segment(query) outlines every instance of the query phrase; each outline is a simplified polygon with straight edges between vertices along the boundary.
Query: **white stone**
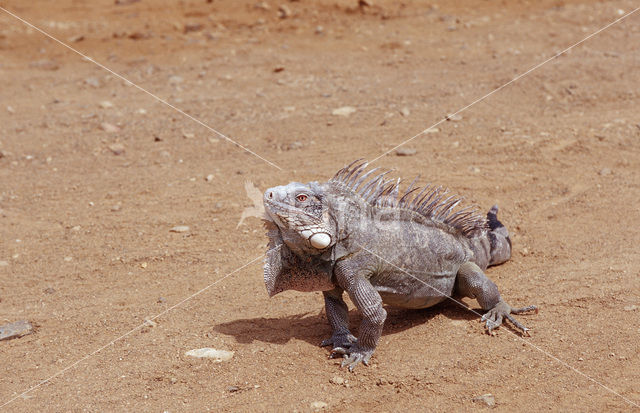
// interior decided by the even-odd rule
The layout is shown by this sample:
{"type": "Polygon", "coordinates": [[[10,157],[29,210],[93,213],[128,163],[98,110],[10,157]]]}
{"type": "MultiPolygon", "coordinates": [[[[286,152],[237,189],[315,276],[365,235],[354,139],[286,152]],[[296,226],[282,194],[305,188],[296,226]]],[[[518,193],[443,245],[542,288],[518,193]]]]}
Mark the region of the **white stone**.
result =
{"type": "Polygon", "coordinates": [[[235,352],[224,350],[219,350],[211,348],[201,348],[188,351],[184,355],[193,357],[202,358],[212,358],[217,362],[221,362],[231,360],[235,352]]]}
{"type": "Polygon", "coordinates": [[[481,403],[487,406],[488,407],[494,407],[495,405],[495,399],[493,395],[489,393],[488,394],[484,394],[473,398],[473,402],[476,402],[481,403]]]}
{"type": "Polygon", "coordinates": [[[187,232],[190,230],[189,226],[181,225],[180,226],[176,226],[170,229],[170,232],[182,233],[187,232]]]}
{"type": "Polygon", "coordinates": [[[356,112],[357,110],[356,108],[349,106],[345,106],[333,110],[331,115],[338,116],[347,117],[356,112]]]}

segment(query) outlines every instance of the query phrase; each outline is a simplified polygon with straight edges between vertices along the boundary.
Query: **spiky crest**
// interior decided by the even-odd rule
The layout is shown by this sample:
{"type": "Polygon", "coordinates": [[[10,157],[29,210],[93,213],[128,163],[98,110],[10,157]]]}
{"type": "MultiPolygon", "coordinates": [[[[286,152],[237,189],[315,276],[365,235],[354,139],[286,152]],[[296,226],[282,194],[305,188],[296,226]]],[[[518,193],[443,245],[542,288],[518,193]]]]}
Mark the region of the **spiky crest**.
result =
{"type": "Polygon", "coordinates": [[[449,190],[440,186],[426,185],[422,187],[414,187],[418,178],[414,179],[404,192],[399,191],[401,179],[385,179],[386,175],[391,172],[390,170],[379,172],[379,167],[365,172],[369,162],[358,159],[336,173],[329,182],[356,194],[372,206],[391,208],[397,208],[414,212],[434,222],[443,224],[452,231],[460,233],[466,236],[473,236],[487,228],[486,217],[473,207],[467,207],[455,210],[462,201],[462,197],[451,194],[449,190]]]}

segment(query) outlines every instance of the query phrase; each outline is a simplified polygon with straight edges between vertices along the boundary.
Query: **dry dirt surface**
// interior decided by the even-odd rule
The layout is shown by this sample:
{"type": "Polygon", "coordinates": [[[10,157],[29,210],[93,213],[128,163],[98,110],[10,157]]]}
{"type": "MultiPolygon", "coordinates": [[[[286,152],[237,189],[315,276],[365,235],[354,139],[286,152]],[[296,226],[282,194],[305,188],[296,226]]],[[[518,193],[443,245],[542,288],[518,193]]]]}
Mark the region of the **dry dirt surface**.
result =
{"type": "MultiPolygon", "coordinates": [[[[482,410],[490,407],[474,398],[491,393],[498,411],[630,411],[640,405],[640,234],[640,11],[621,21],[404,145],[416,154],[400,157],[393,151],[375,161],[376,166],[395,168],[398,176],[446,185],[484,209],[498,202],[503,220],[512,233],[514,254],[510,262],[487,271],[513,305],[539,304],[539,315],[518,316],[533,332],[525,339],[504,326],[491,338],[470,309],[479,309],[475,300],[463,300],[468,309],[451,301],[420,312],[391,309],[372,364],[349,374],[318,344],[330,334],[320,293],[285,292],[269,300],[261,277],[266,240],[260,219],[249,217],[238,227],[242,211],[253,204],[244,191],[247,180],[260,189],[293,181],[324,180],[354,158],[373,159],[634,9],[636,1],[503,1],[415,2],[336,0],[263,1],[63,0],[57,2],[5,0],[0,5],[112,70],[113,74],[0,10],[0,325],[26,319],[36,327],[33,334],[0,343],[0,403],[5,411],[377,411],[482,410]],[[236,352],[230,361],[220,362],[186,356],[186,351],[206,347],[236,352]],[[193,120],[200,120],[260,156],[255,156],[193,120]],[[356,110],[347,116],[334,115],[333,110],[347,106],[356,110]],[[170,231],[181,224],[187,231],[170,231]]],[[[351,320],[355,331],[361,316],[352,309],[351,320]]]]}

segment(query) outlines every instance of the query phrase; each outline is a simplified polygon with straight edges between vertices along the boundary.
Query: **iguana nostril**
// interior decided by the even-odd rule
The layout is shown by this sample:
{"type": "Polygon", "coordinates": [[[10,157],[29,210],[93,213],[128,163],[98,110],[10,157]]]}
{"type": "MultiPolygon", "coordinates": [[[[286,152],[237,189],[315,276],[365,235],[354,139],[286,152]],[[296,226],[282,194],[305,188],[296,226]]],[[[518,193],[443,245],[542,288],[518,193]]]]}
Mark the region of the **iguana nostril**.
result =
{"type": "Polygon", "coordinates": [[[273,199],[273,193],[271,190],[268,195],[269,200],[270,199],[273,199]]]}

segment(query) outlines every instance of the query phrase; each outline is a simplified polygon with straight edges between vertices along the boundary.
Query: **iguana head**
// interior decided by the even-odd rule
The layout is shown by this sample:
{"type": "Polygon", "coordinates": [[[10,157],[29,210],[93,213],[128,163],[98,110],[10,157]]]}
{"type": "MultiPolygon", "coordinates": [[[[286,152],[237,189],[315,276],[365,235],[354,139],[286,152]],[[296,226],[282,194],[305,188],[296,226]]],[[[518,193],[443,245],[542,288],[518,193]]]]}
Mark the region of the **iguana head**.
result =
{"type": "Polygon", "coordinates": [[[336,243],[335,225],[331,223],[325,197],[321,186],[314,182],[306,184],[294,182],[287,185],[274,187],[267,190],[264,195],[264,203],[267,219],[274,222],[280,230],[283,240],[291,250],[303,255],[319,255],[336,243]]]}

